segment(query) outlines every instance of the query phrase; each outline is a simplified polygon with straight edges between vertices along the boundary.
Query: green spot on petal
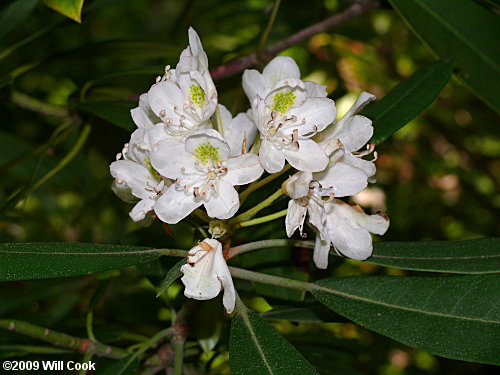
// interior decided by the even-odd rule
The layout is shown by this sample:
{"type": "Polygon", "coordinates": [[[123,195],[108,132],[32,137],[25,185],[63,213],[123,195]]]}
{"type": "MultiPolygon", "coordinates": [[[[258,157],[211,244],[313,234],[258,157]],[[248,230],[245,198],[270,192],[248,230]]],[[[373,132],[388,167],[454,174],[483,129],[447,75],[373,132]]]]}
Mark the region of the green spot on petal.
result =
{"type": "Polygon", "coordinates": [[[206,103],[206,96],[204,91],[200,86],[193,84],[189,86],[191,99],[194,104],[199,107],[204,107],[206,103]]]}
{"type": "Polygon", "coordinates": [[[294,103],[296,98],[296,96],[293,92],[289,91],[285,92],[282,91],[278,92],[274,95],[274,101],[272,109],[282,114],[286,112],[294,103]]]}
{"type": "Polygon", "coordinates": [[[152,175],[159,181],[161,180],[161,176],[160,175],[153,167],[150,160],[147,158],[145,158],[144,161],[147,168],[152,175]]]}
{"type": "Polygon", "coordinates": [[[219,159],[218,147],[215,147],[208,142],[206,142],[201,144],[194,150],[194,154],[201,163],[205,164],[210,160],[216,163],[220,160],[219,159]]]}

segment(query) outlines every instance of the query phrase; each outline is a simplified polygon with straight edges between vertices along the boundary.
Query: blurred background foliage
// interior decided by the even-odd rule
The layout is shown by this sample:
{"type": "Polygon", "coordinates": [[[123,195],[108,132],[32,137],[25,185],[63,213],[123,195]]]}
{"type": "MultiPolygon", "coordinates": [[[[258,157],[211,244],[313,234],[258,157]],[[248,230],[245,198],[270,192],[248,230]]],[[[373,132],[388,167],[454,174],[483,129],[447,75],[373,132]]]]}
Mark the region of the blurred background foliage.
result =
{"type": "MultiPolygon", "coordinates": [[[[136,106],[138,94],[147,91],[167,63],[174,66],[187,41],[187,28],[192,25],[200,35],[212,68],[254,51],[273,5],[270,0],[164,0],[89,0],[84,3],[81,25],[38,3],[24,21],[10,33],[0,36],[0,242],[70,241],[189,248],[200,235],[187,224],[171,225],[169,234],[158,220],[148,228],[141,228],[128,217],[129,206],[113,195],[108,167],[130,135],[133,125],[128,110],[136,106]],[[91,124],[92,131],[81,151],[70,163],[32,193],[28,189],[55,167],[74,146],[83,124],[91,124]]],[[[377,183],[352,198],[368,210],[384,210],[392,221],[384,241],[456,240],[490,236],[499,234],[500,143],[497,114],[453,78],[431,107],[378,147],[377,183]]],[[[95,332],[101,341],[118,345],[133,345],[168,325],[183,299],[181,284],[176,283],[160,299],[155,298],[155,287],[174,260],[168,259],[138,267],[72,279],[3,283],[0,292],[0,316],[20,319],[85,337],[85,319],[92,296],[100,285],[107,286],[95,308],[95,332]]],[[[304,78],[328,85],[329,97],[335,100],[340,114],[344,114],[362,90],[380,97],[434,57],[385,1],[381,7],[283,52],[296,59],[304,78]]],[[[493,373],[492,367],[439,358],[410,348],[348,322],[295,324],[276,320],[276,327],[324,374],[468,374],[493,373]]],[[[332,275],[401,274],[409,272],[348,260],[332,259],[330,270],[319,272],[312,266],[310,250],[269,249],[236,258],[232,263],[271,273],[301,279],[332,275]]],[[[197,319],[212,319],[209,329],[195,326],[187,344],[186,361],[194,373],[228,373],[228,334],[220,300],[203,302],[197,319]]],[[[282,4],[268,42],[268,46],[351,5],[349,1],[331,0],[298,1],[285,0],[282,4]]],[[[274,306],[292,305],[302,298],[300,292],[238,281],[236,286],[249,306],[262,313],[274,306]]],[[[0,330],[0,357],[24,356],[29,359],[80,358],[76,354],[53,348],[45,356],[22,345],[41,345],[27,338],[0,330]]],[[[235,114],[248,108],[239,75],[216,82],[221,102],[235,114]]],[[[240,231],[232,243],[242,243],[261,238],[285,238],[282,221],[240,231]]],[[[280,184],[280,180],[249,198],[247,207],[269,195],[280,184]]],[[[271,212],[287,207],[284,198],[267,211],[271,212]]],[[[498,11],[496,2],[480,2],[498,11]]],[[[340,322],[330,316],[327,321],[340,322]]]]}

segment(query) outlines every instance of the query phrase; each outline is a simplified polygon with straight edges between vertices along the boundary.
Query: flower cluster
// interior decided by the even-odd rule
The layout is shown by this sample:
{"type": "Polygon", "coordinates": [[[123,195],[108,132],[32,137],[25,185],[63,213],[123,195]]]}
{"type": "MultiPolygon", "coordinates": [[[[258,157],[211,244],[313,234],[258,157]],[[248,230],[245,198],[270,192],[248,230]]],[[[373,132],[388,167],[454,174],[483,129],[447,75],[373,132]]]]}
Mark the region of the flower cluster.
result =
{"type": "MultiPolygon", "coordinates": [[[[136,203],[129,215],[134,221],[148,224],[155,217],[168,224],[175,224],[203,206],[209,218],[225,220],[232,218],[240,207],[239,195],[235,187],[257,181],[265,171],[270,174],[283,172],[286,162],[297,171],[283,185],[284,192],[290,196],[285,222],[287,234],[290,238],[298,228],[302,237],[305,220],[317,232],[314,259],[317,267],[326,269],[331,246],[340,254],[358,260],[366,259],[372,252],[371,233],[384,234],[390,222],[384,214],[367,215],[361,208],[338,199],[359,193],[374,179],[376,152],[372,161],[363,158],[374,151],[371,145],[361,151],[373,134],[371,120],[357,114],[374,96],[364,92],[346,115],[336,122],[336,109],[333,100],[327,98],[326,86],[301,80],[298,66],[292,58],[280,56],[272,60],[261,73],[256,70],[246,70],[243,75],[243,88],[250,102],[250,110],[233,117],[226,107],[218,103],[218,94],[209,72],[208,59],[197,33],[189,28],[189,45],[182,53],[175,69],[166,66],[165,72],[139,100],[139,106],[130,112],[137,128],[109,168],[114,179],[113,190],[123,201],[136,203]]],[[[186,296],[197,299],[211,299],[224,289],[223,303],[229,313],[235,306],[235,290],[224,257],[221,243],[215,239],[205,239],[189,251],[187,264],[181,268],[186,296]]]]}

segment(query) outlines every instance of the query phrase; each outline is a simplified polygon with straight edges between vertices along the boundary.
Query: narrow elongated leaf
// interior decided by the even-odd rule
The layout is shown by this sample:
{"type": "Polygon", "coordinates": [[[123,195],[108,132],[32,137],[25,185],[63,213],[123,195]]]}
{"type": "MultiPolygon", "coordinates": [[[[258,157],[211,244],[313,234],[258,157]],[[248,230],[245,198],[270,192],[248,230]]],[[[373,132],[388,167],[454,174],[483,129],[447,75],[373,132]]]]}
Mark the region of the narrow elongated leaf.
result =
{"type": "Polygon", "coordinates": [[[297,322],[315,322],[317,323],[342,322],[348,321],[343,317],[330,311],[322,305],[318,303],[308,303],[301,306],[281,306],[261,314],[262,317],[272,320],[281,320],[297,322]]]}
{"type": "Polygon", "coordinates": [[[81,14],[84,0],[45,0],[46,5],[52,9],[73,20],[81,24],[81,14]]]}
{"type": "Polygon", "coordinates": [[[328,307],[361,325],[413,347],[449,358],[494,364],[500,364],[498,353],[498,339],[500,335],[500,311],[498,306],[500,275],[474,275],[472,276],[418,277],[351,277],[326,279],[318,281],[312,291],[313,295],[328,307]]]}
{"type": "Polygon", "coordinates": [[[500,112],[500,96],[497,89],[500,85],[500,44],[497,39],[500,34],[500,24],[498,16],[473,0],[454,0],[451,7],[449,0],[389,0],[392,5],[408,23],[417,35],[443,60],[453,56],[456,61],[457,74],[472,90],[479,97],[494,109],[500,112]]]}
{"type": "Polygon", "coordinates": [[[392,89],[388,94],[379,101],[372,101],[363,111],[363,115],[373,120],[374,132],[371,143],[379,144],[380,143],[405,125],[433,102],[448,82],[451,76],[454,65],[453,59],[445,62],[441,61],[437,61],[429,63],[392,89]]]}
{"type": "Polygon", "coordinates": [[[38,0],[17,0],[4,7],[0,11],[0,39],[6,35],[27,17],[32,11],[38,2],[38,0]]]}
{"type": "Polygon", "coordinates": [[[374,254],[367,260],[371,263],[412,270],[438,272],[471,274],[500,273],[500,238],[486,238],[473,240],[455,241],[432,241],[410,242],[378,242],[374,244],[374,254]]]}
{"type": "Polygon", "coordinates": [[[306,359],[280,334],[268,323],[256,313],[250,311],[240,316],[236,316],[232,322],[230,336],[230,367],[232,375],[261,374],[287,375],[294,374],[319,374],[306,359]]]}
{"type": "Polygon", "coordinates": [[[160,285],[158,289],[157,296],[158,297],[167,291],[168,287],[177,279],[181,277],[182,273],[180,269],[182,265],[186,264],[186,259],[183,258],[171,268],[168,271],[165,277],[160,285]]]}
{"type": "Polygon", "coordinates": [[[97,244],[71,243],[2,243],[0,247],[0,281],[6,281],[49,278],[73,276],[130,266],[135,264],[147,262],[160,257],[162,253],[158,250],[144,247],[97,244]]]}
{"type": "Polygon", "coordinates": [[[137,101],[104,101],[100,102],[79,102],[77,106],[103,119],[128,131],[134,130],[135,125],[130,114],[131,109],[137,106],[137,101]]]}

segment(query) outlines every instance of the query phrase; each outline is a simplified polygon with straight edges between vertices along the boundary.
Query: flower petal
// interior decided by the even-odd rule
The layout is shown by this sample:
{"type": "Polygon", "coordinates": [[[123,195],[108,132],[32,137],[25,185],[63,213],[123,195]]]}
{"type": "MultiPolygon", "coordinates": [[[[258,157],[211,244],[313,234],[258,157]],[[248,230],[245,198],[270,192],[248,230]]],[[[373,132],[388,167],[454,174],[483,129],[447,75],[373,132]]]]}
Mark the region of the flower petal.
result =
{"type": "MultiPolygon", "coordinates": [[[[314,172],[322,171],[327,167],[329,160],[322,148],[317,143],[310,139],[304,139],[299,141],[299,146],[298,150],[286,149],[282,151],[286,160],[296,169],[301,171],[314,172]]],[[[270,173],[278,172],[280,170],[273,172],[267,171],[270,173]]]]}
{"type": "Polygon", "coordinates": [[[231,119],[229,111],[220,105],[221,110],[220,112],[223,125],[224,137],[228,144],[231,150],[230,155],[233,156],[237,156],[247,152],[250,148],[255,140],[258,130],[246,112],[240,113],[235,117],[231,119]],[[227,120],[229,116],[229,123],[227,120]]]}
{"type": "Polygon", "coordinates": [[[184,275],[181,279],[185,287],[184,294],[186,297],[200,300],[206,300],[214,298],[220,293],[222,286],[213,268],[214,258],[216,249],[205,253],[201,259],[197,260],[194,265],[186,264],[181,267],[181,271],[184,275]]]}
{"type": "Polygon", "coordinates": [[[298,121],[290,122],[290,125],[285,124],[284,129],[291,129],[289,130],[298,129],[299,131],[299,135],[303,135],[315,131],[321,131],[324,129],[335,120],[336,112],[334,101],[328,98],[307,98],[302,106],[290,109],[287,113],[287,115],[297,117],[298,121]]]}
{"type": "Polygon", "coordinates": [[[127,160],[118,160],[110,164],[110,172],[113,177],[121,182],[125,182],[128,187],[130,188],[133,195],[141,199],[147,198],[151,196],[155,193],[145,189],[149,186],[155,186],[159,183],[144,166],[133,161],[127,160]]]}
{"type": "Polygon", "coordinates": [[[305,172],[299,171],[293,175],[287,180],[285,185],[287,194],[292,198],[296,199],[307,196],[310,191],[310,183],[313,177],[311,172],[305,172]]]}
{"type": "Polygon", "coordinates": [[[351,154],[345,154],[341,160],[344,163],[364,171],[364,172],[367,176],[369,178],[375,175],[376,171],[376,167],[373,161],[365,160],[351,154]]]}
{"type": "Polygon", "coordinates": [[[134,122],[138,128],[142,128],[147,129],[151,128],[155,125],[154,124],[148,116],[146,112],[140,107],[136,107],[131,110],[131,115],[134,122]]]}
{"type": "Polygon", "coordinates": [[[277,150],[273,147],[272,143],[267,141],[263,140],[259,152],[259,160],[263,168],[269,173],[276,173],[282,170],[285,164],[285,157],[282,151],[277,150]]]}
{"type": "MultiPolygon", "coordinates": [[[[210,146],[210,153],[204,156],[212,156],[217,157],[218,160],[213,161],[223,161],[228,159],[230,152],[229,146],[220,133],[213,129],[200,131],[187,137],[185,141],[185,150],[189,153],[197,156],[202,150],[198,147],[203,147],[210,146]]],[[[199,161],[203,163],[203,159],[199,161]]]]}
{"type": "Polygon", "coordinates": [[[300,71],[294,59],[290,57],[286,56],[278,56],[269,62],[264,69],[262,74],[269,87],[272,88],[280,81],[287,79],[300,79],[300,71]]]}
{"type": "Polygon", "coordinates": [[[231,157],[222,164],[227,170],[227,174],[222,177],[223,180],[229,182],[234,186],[247,184],[256,180],[261,176],[264,171],[259,161],[259,157],[252,153],[249,153],[234,157],[231,157]]]}
{"type": "Polygon", "coordinates": [[[135,222],[138,222],[145,219],[147,213],[153,210],[153,208],[157,200],[151,197],[149,198],[143,199],[136,204],[130,212],[129,215],[135,222]]]}
{"type": "Polygon", "coordinates": [[[368,175],[362,170],[342,161],[343,159],[325,171],[314,176],[322,186],[322,195],[327,196],[332,192],[337,197],[342,197],[356,194],[363,190],[368,184],[368,175]]]}
{"type": "Polygon", "coordinates": [[[191,174],[197,174],[194,163],[194,158],[185,151],[185,144],[179,140],[167,138],[157,142],[152,151],[150,159],[152,165],[161,175],[174,180],[178,178],[186,176],[186,173],[191,174]]]}
{"type": "Polygon", "coordinates": [[[269,89],[264,78],[261,73],[253,69],[250,70],[246,69],[243,74],[242,81],[243,89],[246,95],[251,103],[258,94],[260,97],[264,97],[268,94],[269,89]]]}
{"type": "Polygon", "coordinates": [[[308,97],[327,97],[328,94],[326,90],[328,86],[319,84],[309,81],[304,81],[304,84],[306,88],[308,97]]]}
{"type": "Polygon", "coordinates": [[[236,293],[230,272],[223,256],[221,243],[219,243],[214,256],[213,267],[214,271],[224,290],[223,299],[223,304],[229,314],[234,310],[236,298],[236,293]]]}
{"type": "Polygon", "coordinates": [[[288,204],[288,210],[287,214],[285,218],[285,223],[287,235],[289,237],[291,237],[298,227],[302,231],[303,226],[305,219],[307,211],[307,207],[303,206],[299,204],[293,199],[291,199],[288,204]]]}
{"type": "Polygon", "coordinates": [[[350,152],[357,151],[369,141],[373,134],[372,121],[364,116],[356,115],[347,120],[336,134],[336,139],[339,139],[343,146],[346,152],[350,152]]]}
{"type": "Polygon", "coordinates": [[[202,205],[203,203],[202,199],[196,198],[191,194],[187,194],[182,190],[176,190],[178,189],[174,183],[168,189],[156,202],[154,209],[160,220],[169,224],[176,224],[190,214],[195,209],[202,205]]]}
{"type": "Polygon", "coordinates": [[[330,248],[330,241],[321,239],[320,235],[316,235],[315,246],[313,255],[313,259],[318,269],[326,269],[328,265],[328,259],[330,248]]]}
{"type": "Polygon", "coordinates": [[[179,116],[175,111],[174,108],[182,108],[185,99],[179,86],[171,81],[162,81],[153,85],[148,92],[148,100],[152,110],[161,120],[171,118],[177,123],[179,116]]]}
{"type": "Polygon", "coordinates": [[[211,196],[208,201],[204,201],[204,205],[207,211],[208,216],[213,218],[224,219],[228,219],[232,217],[236,213],[239,208],[239,196],[237,192],[231,184],[222,180],[220,180],[217,187],[218,191],[218,196],[211,196]]]}

